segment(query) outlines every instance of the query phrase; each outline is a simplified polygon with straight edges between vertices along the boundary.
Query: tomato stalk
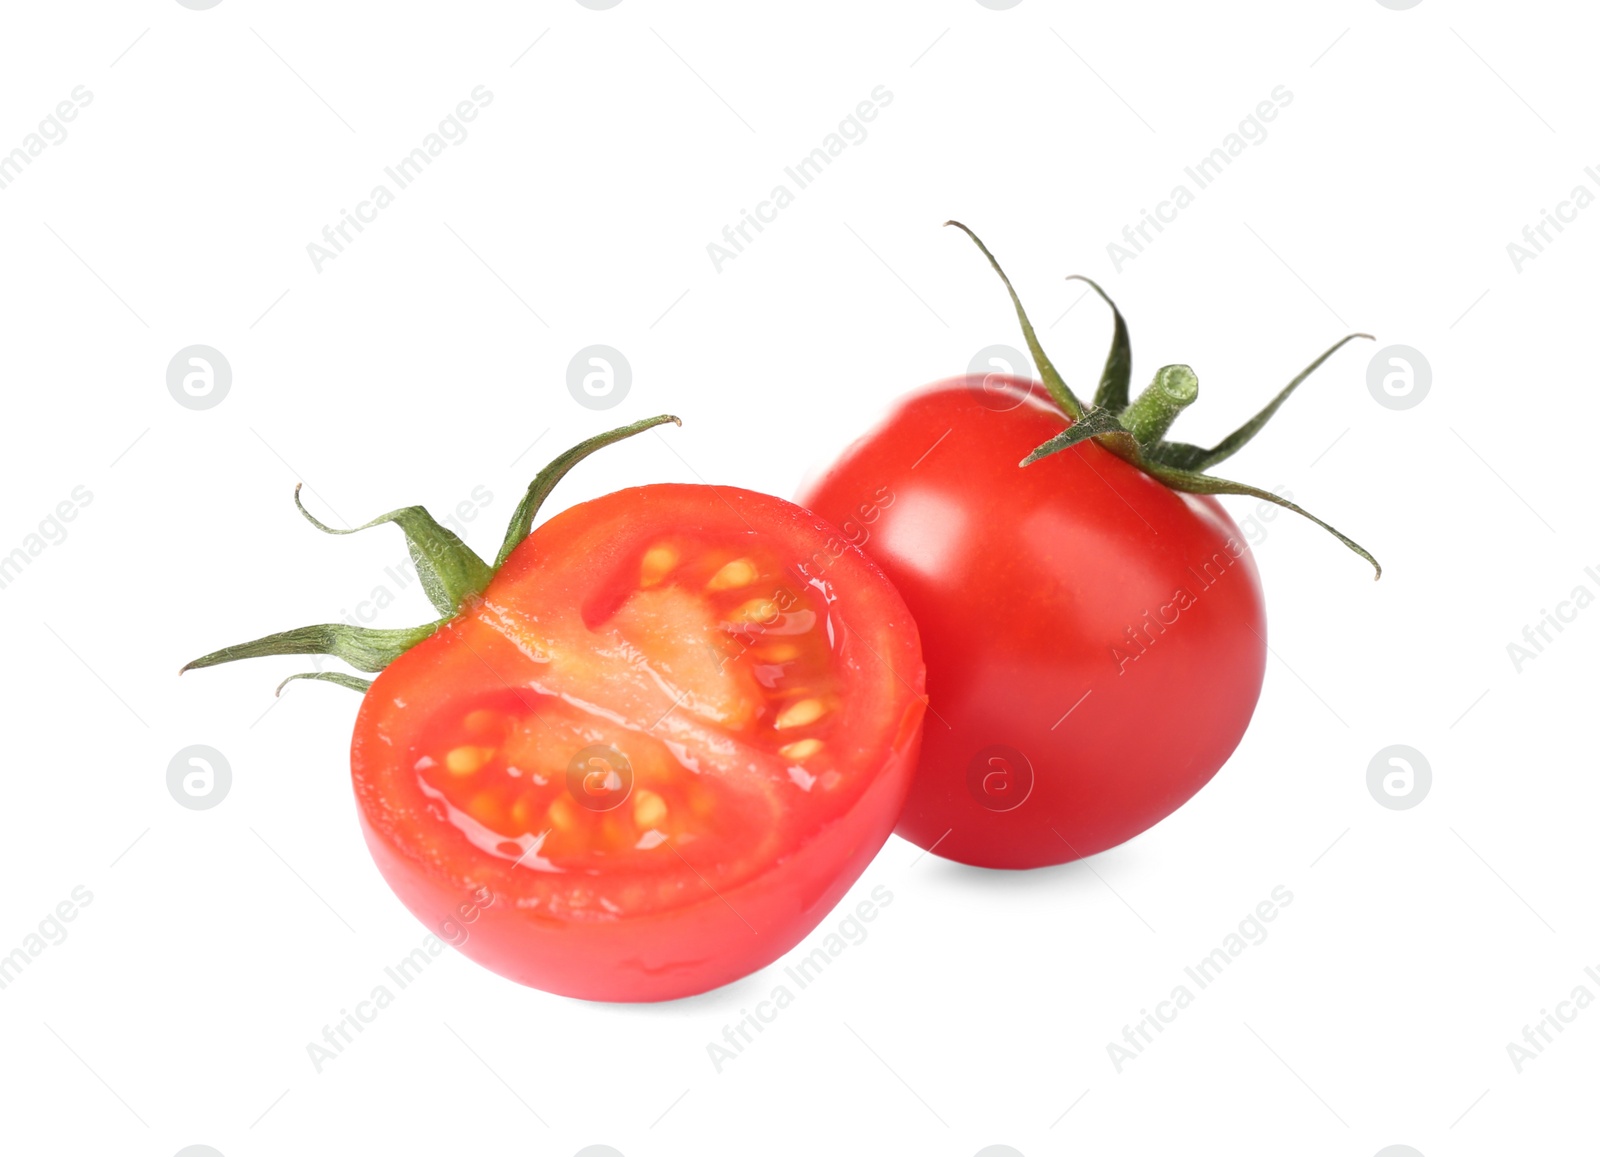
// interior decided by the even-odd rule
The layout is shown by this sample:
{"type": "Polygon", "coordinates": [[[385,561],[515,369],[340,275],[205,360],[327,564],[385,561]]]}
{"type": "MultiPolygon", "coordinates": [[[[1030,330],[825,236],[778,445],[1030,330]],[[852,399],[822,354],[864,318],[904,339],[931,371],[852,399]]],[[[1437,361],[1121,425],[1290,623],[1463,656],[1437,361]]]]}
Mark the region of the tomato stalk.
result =
{"type": "Polygon", "coordinates": [[[1198,380],[1192,369],[1186,365],[1177,364],[1162,367],[1149,385],[1118,417],[1121,423],[1142,446],[1160,440],[1182,410],[1195,401],[1198,393],[1198,380]]]}
{"type": "MultiPolygon", "coordinates": [[[[420,505],[398,509],[348,531],[329,527],[312,515],[301,502],[298,483],[293,497],[298,511],[316,528],[330,535],[345,535],[392,522],[403,531],[422,586],[441,617],[412,628],[370,628],[341,623],[316,624],[277,633],[215,651],[187,663],[179,673],[248,658],[288,654],[328,654],[363,672],[376,673],[438,630],[475,601],[514,550],[530,532],[538,511],[555,486],[573,467],[599,449],[665,423],[682,424],[674,415],[659,415],[590,438],[559,455],[536,476],[514,512],[496,559],[491,566],[420,505]]],[[[296,679],[319,680],[365,692],[372,682],[336,670],[294,674],[278,685],[277,692],[296,679]]]]}
{"type": "Polygon", "coordinates": [[[1068,280],[1082,280],[1113,310],[1113,337],[1093,403],[1086,406],[1063,379],[1045,353],[1014,288],[995,257],[971,229],[957,221],[947,221],[974,241],[1006,287],[1032,357],[1050,396],[1068,419],[1068,427],[1035,449],[1019,464],[1024,467],[1090,439],[1178,492],[1247,495],[1282,506],[1316,523],[1373,566],[1377,579],[1383,568],[1369,551],[1321,519],[1279,495],[1251,485],[1206,474],[1207,469],[1230,457],[1255,437],[1298,386],[1340,348],[1355,338],[1372,339],[1370,334],[1351,333],[1330,347],[1290,381],[1261,411],[1210,449],[1165,439],[1166,432],[1183,409],[1196,399],[1198,382],[1188,365],[1164,366],[1138,398],[1130,402],[1131,348],[1126,323],[1113,301],[1096,282],[1077,274],[1068,280]]]}

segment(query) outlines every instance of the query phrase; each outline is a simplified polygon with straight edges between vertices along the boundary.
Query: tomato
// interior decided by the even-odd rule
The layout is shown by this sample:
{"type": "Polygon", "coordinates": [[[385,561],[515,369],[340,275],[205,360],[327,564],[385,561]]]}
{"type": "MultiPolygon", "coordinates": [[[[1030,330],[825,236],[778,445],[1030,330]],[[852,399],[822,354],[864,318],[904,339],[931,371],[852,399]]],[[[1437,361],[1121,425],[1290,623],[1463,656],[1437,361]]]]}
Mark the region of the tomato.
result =
{"type": "Polygon", "coordinates": [[[654,1000],[703,992],[760,968],[791,948],[830,910],[887,838],[908,789],[922,707],[916,629],[889,582],[824,524],[782,500],[727,488],[663,485],[623,491],[572,508],[539,527],[509,559],[475,608],[385,668],[363,701],[352,746],[352,772],[368,843],[389,884],[412,911],[430,924],[482,886],[495,896],[462,949],[489,968],[534,987],[589,999],[654,1000]]]}
{"type": "MultiPolygon", "coordinates": [[[[1203,473],[1247,441],[1298,384],[1342,343],[1325,353],[1245,427],[1211,451],[1163,440],[1167,425],[1196,394],[1196,377],[1187,366],[1164,367],[1136,402],[1127,400],[1130,353],[1122,315],[1094,405],[1079,402],[1051,366],[1013,292],[1018,317],[1044,384],[996,375],[949,380],[909,396],[800,494],[799,502],[835,523],[891,576],[919,624],[928,672],[929,714],[919,768],[897,834],[952,860],[994,868],[1029,868],[1073,860],[1118,845],[1169,815],[1208,782],[1235,749],[1251,719],[1264,678],[1267,627],[1258,570],[1241,533],[1212,494],[1241,492],[1306,513],[1277,495],[1203,473]]],[[[1367,552],[1328,526],[1349,547],[1378,566],[1367,552]]]]}
{"type": "Polygon", "coordinates": [[[1167,816],[1208,781],[1235,747],[1249,722],[1264,676],[1266,623],[1257,569],[1236,525],[1212,497],[1179,494],[1090,441],[1019,470],[1017,461],[1062,428],[1064,416],[1034,383],[994,376],[943,382],[910,396],[800,497],[800,503],[832,520],[890,574],[920,627],[930,705],[917,776],[897,833],[948,858],[989,867],[1022,868],[1063,862],[1113,847],[1167,816]]]}
{"type": "Polygon", "coordinates": [[[793,946],[830,911],[888,837],[908,791],[924,712],[922,663],[915,624],[886,576],[826,523],[782,499],[722,486],[655,485],[625,490],[572,507],[531,531],[453,615],[385,664],[362,700],[351,748],[352,776],[366,842],[383,875],[403,903],[429,927],[460,929],[459,949],[496,973],[548,991],[592,1000],[659,1001],[706,991],[765,966],[793,946]]]}

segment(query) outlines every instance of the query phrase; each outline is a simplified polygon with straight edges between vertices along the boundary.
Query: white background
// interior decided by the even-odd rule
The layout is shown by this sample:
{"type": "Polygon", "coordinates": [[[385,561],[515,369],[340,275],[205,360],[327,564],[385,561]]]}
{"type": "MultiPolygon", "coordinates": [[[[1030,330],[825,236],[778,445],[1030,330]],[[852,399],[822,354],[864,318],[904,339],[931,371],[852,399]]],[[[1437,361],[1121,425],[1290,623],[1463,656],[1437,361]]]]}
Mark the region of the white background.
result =
{"type": "MultiPolygon", "coordinates": [[[[1590,497],[1597,211],[1584,211],[1518,272],[1505,248],[1600,165],[1593,83],[1594,14],[1578,4],[1081,4],[646,4],[593,12],[569,0],[463,5],[124,1],[8,7],[0,33],[0,152],[18,145],[79,84],[93,101],[0,195],[6,418],[0,554],[19,546],[78,485],[93,499],[0,595],[7,620],[0,954],[18,946],[80,884],[94,899],[0,996],[0,1150],[41,1154],[456,1152],[568,1155],[603,1141],[625,1154],[1092,1152],[1360,1155],[1404,1143],[1427,1155],[1590,1151],[1600,1011],[1586,1010],[1519,1074],[1505,1047],[1600,967],[1592,709],[1599,610],[1586,610],[1518,673],[1506,649],[1600,565],[1590,497]],[[973,224],[1008,266],[1068,379],[1091,391],[1110,318],[1066,273],[1097,276],[1131,320],[1138,384],[1165,361],[1195,366],[1203,399],[1174,432],[1196,442],[1225,434],[1328,343],[1355,328],[1378,335],[1337,355],[1228,472],[1293,494],[1375,550],[1383,580],[1311,525],[1281,516],[1258,546],[1275,651],[1253,727],[1215,781],[1168,822],[1093,861],[1019,875],[963,869],[892,838],[846,903],[883,884],[895,897],[871,931],[719,1074],[706,1046],[782,980],[778,966],[711,995],[654,1007],[596,1007],[520,988],[449,953],[319,1075],[305,1049],[424,936],[374,871],[357,831],[345,753],[356,696],[309,682],[270,696],[292,658],[175,678],[180,663],[218,644],[347,612],[405,555],[397,532],[323,539],[289,505],[293,483],[335,525],[419,501],[442,513],[482,484],[494,495],[469,540],[491,555],[521,486],[557,449],[623,421],[671,410],[685,426],[604,452],[560,487],[552,510],[628,484],[703,479],[786,495],[898,395],[1018,337],[1000,288],[947,216],[973,224]],[[319,273],[305,249],[480,84],[494,95],[469,132],[319,273]],[[869,131],[719,273],[705,249],[880,84],[894,95],[869,131]],[[1117,1071],[1106,1049],[1279,884],[1294,902],[1143,1054],[1117,1071]],[[1281,84],[1294,96],[1269,129],[1120,273],[1106,249],[1281,84]],[[583,409],[565,389],[567,361],[591,342],[625,351],[634,385],[613,411],[583,409]],[[184,810],[166,790],[167,761],[191,743],[225,753],[234,785],[214,810],[184,810]],[[234,381],[221,405],[193,412],[167,393],[167,362],[195,342],[224,352],[234,381]],[[1426,754],[1434,785],[1411,810],[1380,807],[1365,784],[1373,753],[1400,742],[1426,754]],[[1423,352],[1434,384],[1414,409],[1380,406],[1365,385],[1372,352],[1395,342],[1423,352]]],[[[414,587],[380,621],[409,626],[429,611],[414,587]]]]}

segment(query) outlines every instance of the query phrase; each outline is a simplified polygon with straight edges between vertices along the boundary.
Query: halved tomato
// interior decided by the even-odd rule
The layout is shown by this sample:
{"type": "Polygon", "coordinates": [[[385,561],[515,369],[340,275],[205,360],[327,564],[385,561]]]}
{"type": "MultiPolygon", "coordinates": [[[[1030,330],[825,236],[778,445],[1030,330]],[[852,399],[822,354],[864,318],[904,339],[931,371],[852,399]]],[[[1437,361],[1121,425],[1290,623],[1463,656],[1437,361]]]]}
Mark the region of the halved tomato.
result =
{"type": "Polygon", "coordinates": [[[832,908],[887,838],[908,792],[924,708],[921,650],[911,615],[883,573],[822,520],[779,498],[721,486],[657,485],[626,490],[568,509],[527,535],[456,615],[388,662],[365,695],[353,732],[352,774],[367,842],[387,881],[411,911],[433,928],[474,912],[460,950],[500,974],[547,991],[598,1000],[657,1000],[699,993],[767,965],[800,940],[832,908]]]}

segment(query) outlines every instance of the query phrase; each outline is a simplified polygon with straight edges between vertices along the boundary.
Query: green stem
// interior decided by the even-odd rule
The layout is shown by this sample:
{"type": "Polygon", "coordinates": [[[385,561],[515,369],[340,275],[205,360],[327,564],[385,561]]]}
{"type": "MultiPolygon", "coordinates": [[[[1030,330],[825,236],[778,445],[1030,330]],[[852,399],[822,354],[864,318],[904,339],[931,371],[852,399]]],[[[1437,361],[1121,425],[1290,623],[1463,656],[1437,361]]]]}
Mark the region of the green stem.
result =
{"type": "Polygon", "coordinates": [[[497,572],[515,549],[529,534],[538,511],[552,489],[575,466],[597,450],[668,422],[681,426],[681,419],[672,415],[659,415],[592,437],[566,451],[538,473],[514,512],[501,547],[491,569],[497,572]]]}
{"type": "Polygon", "coordinates": [[[1184,408],[1196,400],[1198,392],[1198,378],[1189,366],[1178,364],[1161,367],[1151,382],[1120,416],[1122,425],[1144,447],[1160,440],[1184,408]]]}

